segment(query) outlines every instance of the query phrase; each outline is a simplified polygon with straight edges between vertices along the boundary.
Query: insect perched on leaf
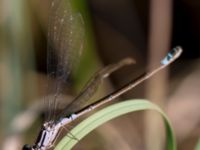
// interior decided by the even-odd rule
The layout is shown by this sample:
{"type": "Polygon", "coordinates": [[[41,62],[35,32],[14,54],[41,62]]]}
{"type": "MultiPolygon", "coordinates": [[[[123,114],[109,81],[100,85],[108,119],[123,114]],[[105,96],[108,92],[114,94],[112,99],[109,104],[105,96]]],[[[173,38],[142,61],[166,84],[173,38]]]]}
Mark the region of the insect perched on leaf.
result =
{"type": "Polygon", "coordinates": [[[47,67],[47,71],[49,79],[53,78],[56,80],[55,85],[51,86],[47,86],[47,92],[53,94],[53,96],[44,98],[45,105],[47,106],[49,110],[41,129],[37,139],[33,146],[28,145],[24,145],[23,150],[46,150],[51,148],[55,146],[56,140],[64,126],[88,112],[112,100],[126,92],[150,77],[173,62],[176,59],[181,55],[182,49],[179,47],[174,48],[161,62],[159,66],[155,69],[141,76],[136,80],[131,81],[126,85],[118,90],[99,100],[83,108],[79,107],[84,103],[92,97],[97,90],[99,86],[103,79],[108,77],[110,74],[124,66],[133,64],[136,62],[130,58],[126,58],[122,60],[115,64],[112,64],[104,68],[95,74],[93,76],[85,86],[78,96],[70,103],[62,109],[61,113],[57,113],[56,111],[58,104],[58,99],[62,92],[63,88],[67,81],[73,68],[79,59],[80,55],[82,51],[85,33],[85,28],[83,19],[80,13],[74,10],[72,6],[70,0],[53,0],[51,4],[51,12],[49,18],[48,40],[47,67]]]}

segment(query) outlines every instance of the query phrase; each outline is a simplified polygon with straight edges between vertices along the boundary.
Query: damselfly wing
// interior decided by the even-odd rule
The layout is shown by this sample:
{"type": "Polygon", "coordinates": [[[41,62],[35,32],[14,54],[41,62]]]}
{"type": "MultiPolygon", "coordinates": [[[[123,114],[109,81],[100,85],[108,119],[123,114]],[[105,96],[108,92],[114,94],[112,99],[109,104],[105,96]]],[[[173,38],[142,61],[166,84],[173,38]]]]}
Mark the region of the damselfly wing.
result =
{"type": "MultiPolygon", "coordinates": [[[[47,93],[54,96],[49,97],[47,94],[44,99],[44,104],[48,110],[45,112],[49,112],[45,116],[45,122],[42,128],[50,128],[54,123],[57,118],[56,111],[58,104],[58,97],[62,94],[64,85],[68,82],[69,77],[72,70],[78,62],[83,48],[85,29],[83,19],[80,13],[73,8],[71,0],[52,0],[50,6],[49,22],[48,29],[48,33],[47,66],[47,73],[49,80],[53,79],[57,81],[54,84],[50,86],[49,81],[47,87],[47,93]]],[[[35,149],[40,150],[49,148],[51,143],[47,144],[40,143],[40,145],[36,144],[29,149],[35,149]]],[[[24,149],[29,147],[25,146],[24,149]]]]}
{"type": "Polygon", "coordinates": [[[68,81],[70,74],[72,70],[78,62],[83,48],[85,31],[84,23],[81,14],[73,9],[71,0],[53,0],[51,4],[50,14],[49,18],[48,39],[47,62],[47,71],[48,77],[56,80],[55,85],[47,86],[48,90],[48,94],[54,95],[51,97],[45,97],[45,105],[48,106],[49,113],[47,114],[46,121],[55,120],[56,118],[56,109],[58,105],[58,99],[62,92],[63,88],[68,81]]]}

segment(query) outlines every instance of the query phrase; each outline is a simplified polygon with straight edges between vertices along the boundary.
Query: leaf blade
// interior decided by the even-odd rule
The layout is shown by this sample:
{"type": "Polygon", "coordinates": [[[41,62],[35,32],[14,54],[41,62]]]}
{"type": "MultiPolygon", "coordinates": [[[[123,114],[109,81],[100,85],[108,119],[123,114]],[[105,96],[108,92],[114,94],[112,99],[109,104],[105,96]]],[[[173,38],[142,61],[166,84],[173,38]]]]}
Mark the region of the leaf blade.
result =
{"type": "MultiPolygon", "coordinates": [[[[79,124],[73,129],[71,130],[70,134],[72,134],[77,138],[80,140],[89,133],[101,125],[115,118],[128,113],[136,111],[149,110],[153,110],[159,112],[162,116],[163,117],[166,129],[167,141],[167,150],[176,150],[176,144],[174,134],[168,118],[162,110],[156,105],[146,100],[127,100],[107,107],[97,112],[83,121],[79,124]]],[[[55,150],[68,150],[73,148],[78,141],[72,138],[71,139],[69,134],[62,139],[56,147],[55,150]]]]}

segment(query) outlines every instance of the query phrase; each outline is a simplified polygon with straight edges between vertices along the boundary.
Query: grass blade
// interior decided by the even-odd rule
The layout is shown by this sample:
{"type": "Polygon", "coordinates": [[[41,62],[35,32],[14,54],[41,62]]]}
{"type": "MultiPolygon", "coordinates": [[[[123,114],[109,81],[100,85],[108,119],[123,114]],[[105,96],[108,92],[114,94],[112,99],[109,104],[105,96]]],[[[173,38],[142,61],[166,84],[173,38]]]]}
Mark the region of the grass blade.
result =
{"type": "MultiPolygon", "coordinates": [[[[144,110],[153,110],[158,112],[162,115],[165,125],[166,128],[167,142],[166,141],[167,150],[176,150],[176,144],[174,135],[173,130],[170,124],[169,120],[163,111],[156,105],[146,100],[126,100],[128,101],[121,102],[107,107],[97,112],[83,121],[79,124],[73,129],[71,130],[70,134],[73,134],[76,138],[80,140],[84,137],[89,133],[101,125],[105,123],[110,120],[125,114],[132,112],[144,110]]],[[[69,150],[73,148],[78,141],[75,139],[69,138],[72,136],[68,135],[62,139],[56,147],[55,150],[69,150]]]]}

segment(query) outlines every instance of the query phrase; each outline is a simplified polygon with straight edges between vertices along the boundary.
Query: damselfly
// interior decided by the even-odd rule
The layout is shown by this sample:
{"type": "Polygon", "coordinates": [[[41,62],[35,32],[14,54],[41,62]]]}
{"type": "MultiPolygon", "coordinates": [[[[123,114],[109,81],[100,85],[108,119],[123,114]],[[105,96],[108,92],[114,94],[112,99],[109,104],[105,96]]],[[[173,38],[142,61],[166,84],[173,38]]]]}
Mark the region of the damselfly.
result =
{"type": "Polygon", "coordinates": [[[45,150],[49,149],[53,147],[56,140],[64,126],[90,111],[112,100],[133,88],[170,64],[179,57],[182,52],[182,48],[177,47],[167,54],[167,56],[163,59],[158,67],[149,72],[142,75],[137,79],[129,82],[129,83],[118,90],[99,100],[81,109],[80,110],[80,105],[89,99],[96,91],[100,83],[113,72],[124,66],[129,65],[134,63],[133,59],[126,58],[115,64],[112,64],[104,68],[95,74],[89,81],[80,93],[71,103],[64,107],[62,112],[56,115],[56,108],[58,104],[57,100],[61,93],[63,89],[63,84],[65,84],[73,67],[81,52],[82,46],[84,39],[84,25],[83,20],[80,13],[74,11],[71,5],[70,0],[53,0],[51,5],[51,9],[50,22],[48,34],[48,51],[47,70],[49,78],[55,78],[57,81],[55,86],[48,87],[48,89],[51,93],[55,93],[53,97],[49,99],[45,99],[45,103],[47,104],[50,111],[46,118],[47,118],[42,126],[41,130],[35,143],[33,146],[25,145],[22,150],[45,150]]]}

